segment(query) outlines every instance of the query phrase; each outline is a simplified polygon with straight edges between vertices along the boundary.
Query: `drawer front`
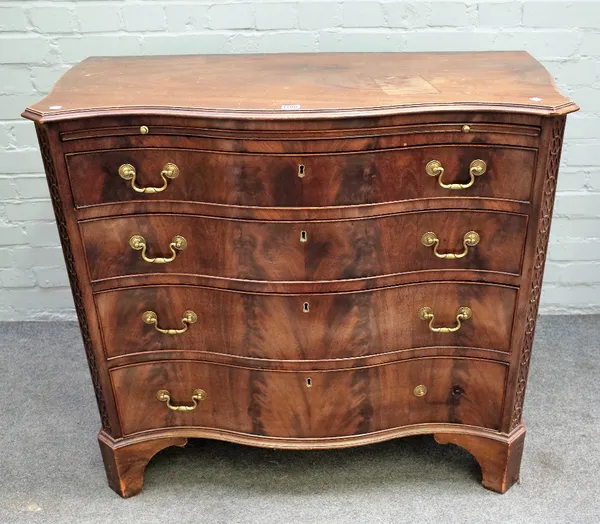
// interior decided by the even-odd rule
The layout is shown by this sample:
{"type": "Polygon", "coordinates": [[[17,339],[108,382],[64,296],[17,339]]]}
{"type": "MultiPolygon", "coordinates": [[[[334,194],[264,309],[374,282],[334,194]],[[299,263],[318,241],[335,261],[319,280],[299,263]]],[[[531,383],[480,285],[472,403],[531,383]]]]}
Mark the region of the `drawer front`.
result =
{"type": "Polygon", "coordinates": [[[96,300],[108,357],[148,351],[173,350],[203,351],[264,359],[291,360],[311,360],[351,358],[422,347],[470,347],[509,352],[517,289],[505,286],[471,283],[436,282],[400,286],[356,293],[299,295],[279,295],[255,294],[188,286],[145,287],[98,293],[96,300]],[[457,331],[437,332],[430,329],[429,322],[419,317],[420,308],[430,307],[434,315],[433,327],[457,327],[457,309],[467,306],[472,310],[472,316],[462,322],[457,331]],[[187,325],[182,321],[185,311],[194,311],[197,321],[187,325]],[[146,323],[144,315],[149,310],[156,314],[156,324],[146,323]],[[170,334],[156,330],[178,330],[170,334]]]}
{"type": "Polygon", "coordinates": [[[262,281],[290,281],[341,280],[437,269],[472,269],[519,274],[526,232],[527,216],[509,213],[461,211],[428,211],[349,221],[291,222],[270,222],[222,219],[185,215],[140,215],[88,221],[80,224],[92,280],[129,275],[156,273],[193,274],[262,281]],[[472,247],[465,246],[470,230],[478,233],[478,243],[472,247]],[[424,244],[423,234],[432,232],[440,242],[424,244]],[[439,258],[435,253],[436,248],[439,254],[466,254],[460,259],[439,258]],[[173,260],[167,263],[148,262],[159,257],[173,260]],[[184,245],[178,237],[186,239],[184,245]]]}
{"type": "MultiPolygon", "coordinates": [[[[496,362],[469,359],[427,358],[352,370],[309,372],[262,371],[210,363],[176,361],[134,365],[113,369],[111,373],[122,429],[125,435],[155,428],[190,426],[213,428],[274,437],[302,438],[329,437],[364,434],[385,429],[420,423],[455,423],[499,429],[504,396],[506,366],[496,362]],[[169,409],[165,397],[157,398],[158,391],[168,391],[171,406],[193,406],[192,396],[198,388],[205,392],[204,399],[197,402],[197,408],[189,411],[174,411],[169,409]],[[426,386],[426,394],[417,397],[414,389],[418,386],[426,386]]],[[[416,393],[424,393],[425,388],[419,388],[416,393]]]]}
{"type": "Polygon", "coordinates": [[[79,207],[136,200],[150,201],[155,200],[186,201],[242,206],[275,207],[309,207],[342,206],[441,197],[485,197],[526,201],[530,200],[536,150],[494,146],[434,146],[360,153],[312,155],[274,155],[221,153],[193,150],[161,149],[129,149],[67,154],[67,162],[75,203],[79,207]],[[485,173],[476,177],[471,188],[457,190],[444,188],[439,184],[465,184],[471,181],[470,168],[474,159],[485,162],[485,173]],[[132,188],[131,170],[124,180],[120,175],[120,167],[128,164],[135,169],[135,185],[141,189],[167,186],[159,193],[140,193],[132,188]],[[431,176],[427,174],[427,164],[436,159],[444,170],[443,175],[431,176]],[[177,166],[177,178],[160,177],[168,163],[177,166]]]}

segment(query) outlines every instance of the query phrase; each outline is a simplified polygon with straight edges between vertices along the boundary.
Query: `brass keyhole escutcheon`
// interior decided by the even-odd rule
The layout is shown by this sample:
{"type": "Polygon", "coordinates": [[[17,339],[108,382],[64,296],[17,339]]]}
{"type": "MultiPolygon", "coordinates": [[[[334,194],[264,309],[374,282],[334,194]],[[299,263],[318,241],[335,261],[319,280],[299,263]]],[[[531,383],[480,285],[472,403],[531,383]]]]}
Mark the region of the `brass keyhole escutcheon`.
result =
{"type": "Polygon", "coordinates": [[[311,378],[307,378],[306,381],[306,387],[310,388],[311,386],[312,388],[312,380],[311,378]]]}
{"type": "Polygon", "coordinates": [[[305,165],[301,164],[299,164],[298,167],[298,177],[300,178],[304,178],[306,169],[305,170],[305,165]]]}
{"type": "Polygon", "coordinates": [[[300,242],[305,243],[307,242],[307,232],[305,231],[301,231],[300,238],[300,242]]]}
{"type": "Polygon", "coordinates": [[[143,136],[144,135],[148,134],[149,130],[150,129],[146,126],[141,126],[140,128],[140,132],[143,136]]]}
{"type": "Polygon", "coordinates": [[[308,313],[310,310],[310,306],[308,302],[305,302],[303,305],[303,311],[304,313],[308,313]]]}
{"type": "Polygon", "coordinates": [[[419,397],[423,397],[427,392],[427,387],[424,385],[418,385],[414,388],[413,392],[415,396],[419,397]]]}

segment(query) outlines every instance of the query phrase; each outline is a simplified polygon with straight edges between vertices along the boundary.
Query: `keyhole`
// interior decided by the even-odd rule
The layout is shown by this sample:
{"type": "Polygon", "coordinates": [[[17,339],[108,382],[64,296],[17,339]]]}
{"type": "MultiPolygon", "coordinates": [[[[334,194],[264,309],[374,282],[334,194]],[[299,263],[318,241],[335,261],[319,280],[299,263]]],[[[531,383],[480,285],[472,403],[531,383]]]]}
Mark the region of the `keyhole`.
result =
{"type": "Polygon", "coordinates": [[[454,396],[458,396],[464,393],[464,389],[457,385],[456,385],[452,387],[451,391],[454,396]]]}
{"type": "Polygon", "coordinates": [[[301,164],[299,164],[298,169],[298,177],[303,178],[305,175],[305,165],[301,164]]]}
{"type": "Polygon", "coordinates": [[[300,241],[303,242],[307,242],[307,232],[305,231],[301,231],[300,237],[300,241]]]}
{"type": "Polygon", "coordinates": [[[306,387],[310,388],[311,386],[312,388],[312,380],[311,378],[307,378],[306,381],[306,387]]]}
{"type": "Polygon", "coordinates": [[[308,313],[310,308],[308,301],[303,304],[303,311],[304,313],[308,313]]]}

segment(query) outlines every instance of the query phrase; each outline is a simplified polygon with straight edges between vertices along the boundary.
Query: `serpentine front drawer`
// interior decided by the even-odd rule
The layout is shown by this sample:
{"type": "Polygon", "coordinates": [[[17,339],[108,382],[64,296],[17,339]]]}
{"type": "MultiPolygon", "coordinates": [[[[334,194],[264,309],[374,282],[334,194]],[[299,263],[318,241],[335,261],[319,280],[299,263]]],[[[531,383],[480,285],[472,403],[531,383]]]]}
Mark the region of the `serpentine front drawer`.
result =
{"type": "Polygon", "coordinates": [[[353,370],[310,372],[287,372],[252,370],[232,366],[191,361],[175,361],[133,365],[112,369],[111,374],[123,435],[129,435],[148,430],[181,426],[204,428],[208,436],[222,429],[239,435],[275,437],[301,440],[362,435],[402,426],[424,423],[451,423],[495,429],[499,427],[503,404],[507,365],[483,360],[437,358],[405,361],[353,370]],[[231,390],[232,395],[222,389],[226,383],[231,390]]]}
{"type": "Polygon", "coordinates": [[[354,359],[371,355],[391,354],[400,350],[441,347],[475,348],[503,352],[509,352],[517,290],[509,286],[463,282],[432,282],[350,293],[284,294],[242,293],[234,291],[193,286],[145,286],[99,293],[96,300],[107,356],[111,358],[143,352],[155,352],[156,359],[181,351],[224,354],[255,359],[270,359],[290,361],[311,360],[354,359]],[[429,308],[434,316],[431,322],[423,317],[423,308],[429,308]],[[456,320],[462,307],[469,310],[468,318],[456,320]]]}
{"type": "Polygon", "coordinates": [[[149,214],[85,221],[80,224],[92,282],[130,275],[171,273],[216,276],[220,278],[265,281],[329,281],[364,278],[394,274],[453,269],[508,273],[516,276],[520,273],[527,226],[527,215],[478,211],[431,211],[400,214],[368,219],[331,221],[275,222],[224,219],[186,215],[149,214]]]}
{"type": "Polygon", "coordinates": [[[75,205],[81,207],[136,200],[141,202],[164,201],[197,202],[235,206],[260,207],[320,207],[357,205],[420,199],[480,197],[530,202],[536,153],[534,149],[488,145],[455,145],[350,153],[330,153],[318,155],[229,153],[195,150],[151,148],[121,149],[71,153],[66,156],[75,205]]]}

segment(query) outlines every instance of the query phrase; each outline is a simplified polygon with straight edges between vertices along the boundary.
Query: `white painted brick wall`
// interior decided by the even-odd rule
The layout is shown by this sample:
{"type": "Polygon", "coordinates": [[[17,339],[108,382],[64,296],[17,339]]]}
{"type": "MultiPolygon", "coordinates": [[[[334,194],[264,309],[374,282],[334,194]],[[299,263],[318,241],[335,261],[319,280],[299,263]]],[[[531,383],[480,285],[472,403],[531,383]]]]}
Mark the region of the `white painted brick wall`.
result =
{"type": "Polygon", "coordinates": [[[118,55],[196,53],[472,50],[527,50],[544,63],[557,80],[558,86],[576,100],[582,109],[568,121],[542,306],[543,313],[600,313],[600,1],[481,1],[301,0],[258,1],[228,0],[217,2],[196,1],[112,0],[63,1],[42,0],[18,1],[0,0],[0,320],[26,318],[52,319],[74,318],[73,307],[32,123],[19,119],[23,108],[46,94],[61,74],[73,64],[90,55],[118,55]]]}

